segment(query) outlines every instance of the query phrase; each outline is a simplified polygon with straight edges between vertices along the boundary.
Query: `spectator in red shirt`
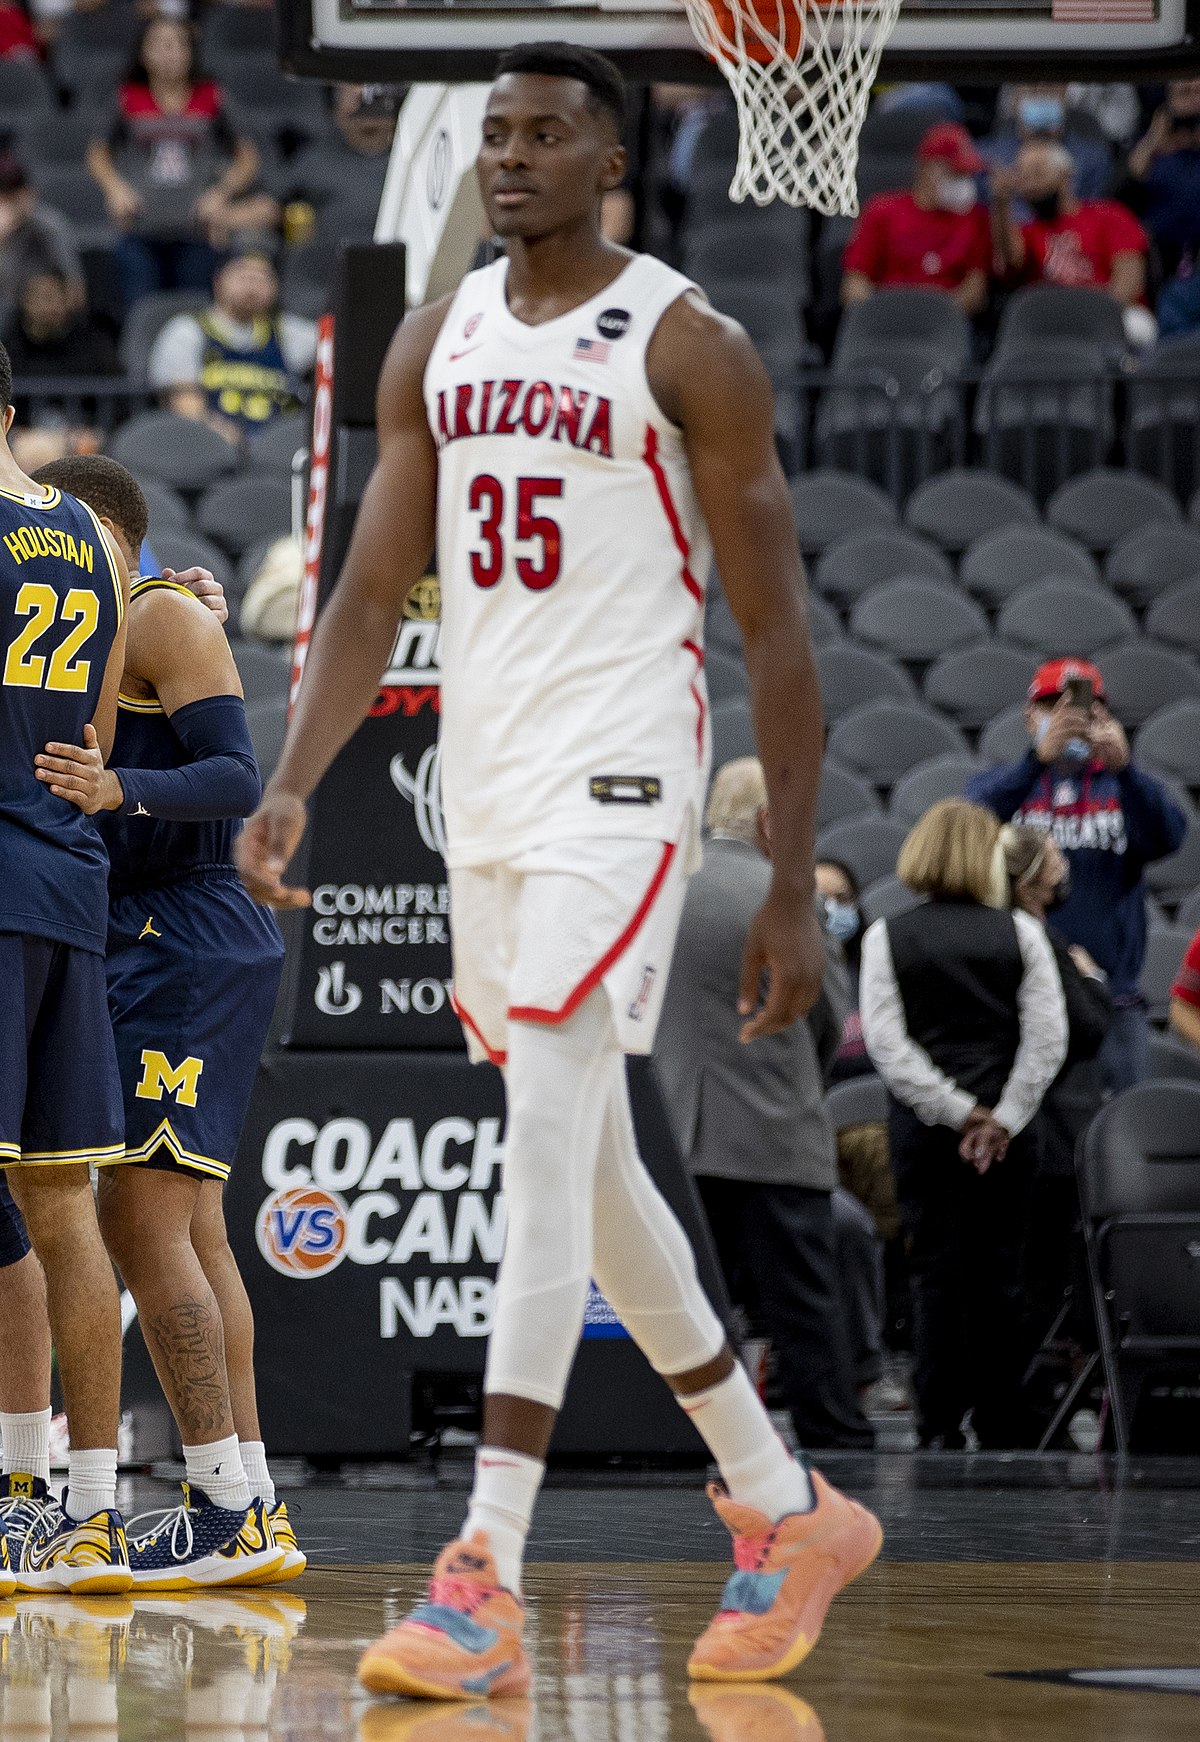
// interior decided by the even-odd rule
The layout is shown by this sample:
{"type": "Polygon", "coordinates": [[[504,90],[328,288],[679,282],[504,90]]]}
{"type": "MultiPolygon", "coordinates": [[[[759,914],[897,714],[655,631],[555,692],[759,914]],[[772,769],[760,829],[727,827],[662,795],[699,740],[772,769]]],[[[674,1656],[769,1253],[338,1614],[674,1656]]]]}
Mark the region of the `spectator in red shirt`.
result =
{"type": "Polygon", "coordinates": [[[1197,931],[1188,947],[1171,990],[1169,1017],[1171,1027],[1182,1038],[1200,1050],[1200,931],[1197,931]]]}
{"type": "Polygon", "coordinates": [[[859,302],[883,286],[924,286],[948,290],[970,316],[979,313],[985,305],[992,252],[987,209],[979,202],[975,178],[985,166],[965,128],[955,122],[941,122],[929,128],[917,150],[912,192],[877,195],[868,201],[844,251],[841,296],[844,306],[859,302]]]}
{"type": "Polygon", "coordinates": [[[23,9],[12,0],[0,0],[0,59],[38,59],[40,52],[38,41],[29,18],[23,9]]]}
{"type": "Polygon", "coordinates": [[[273,225],[279,213],[273,197],[250,193],[259,169],[259,155],[251,140],[237,136],[224,112],[219,86],[199,76],[192,30],[184,21],[157,14],[146,22],[128,79],[119,89],[108,135],[91,140],[86,164],[100,187],[110,218],[123,233],[118,252],[127,307],[142,296],[166,288],[209,289],[219,250],[241,229],[273,225]]]}
{"type": "Polygon", "coordinates": [[[996,167],[991,174],[992,213],[998,266],[1012,276],[1027,281],[1106,290],[1127,312],[1126,331],[1131,343],[1145,344],[1155,337],[1154,321],[1144,306],[1148,239],[1140,223],[1126,207],[1109,199],[1078,200],[1074,192],[1074,162],[1065,147],[1054,141],[1031,141],[1021,146],[1012,173],[996,167]],[[1014,194],[1024,201],[1032,216],[1024,224],[1015,221],[1010,202],[1014,194]]]}

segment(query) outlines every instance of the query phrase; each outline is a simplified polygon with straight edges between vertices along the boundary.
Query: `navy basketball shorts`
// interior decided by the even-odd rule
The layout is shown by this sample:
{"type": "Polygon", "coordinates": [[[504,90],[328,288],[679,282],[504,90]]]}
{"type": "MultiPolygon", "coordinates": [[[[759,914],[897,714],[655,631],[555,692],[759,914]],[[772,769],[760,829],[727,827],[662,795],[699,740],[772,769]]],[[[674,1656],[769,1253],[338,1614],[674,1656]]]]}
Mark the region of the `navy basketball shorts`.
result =
{"type": "Polygon", "coordinates": [[[223,867],[122,896],[110,902],[107,964],[108,994],[125,1108],[126,1156],[130,1163],[220,1180],[228,1178],[252,1095],[259,1062],[272,1017],[282,971],[283,939],[273,915],[250,898],[233,869],[223,867]]]}
{"type": "Polygon", "coordinates": [[[106,1165],[124,1160],[123,1123],[119,1077],[105,993],[105,960],[98,954],[40,936],[12,932],[0,936],[0,1167],[90,1163],[106,1165]]]}
{"type": "Polygon", "coordinates": [[[23,1221],[4,1182],[4,1175],[0,1172],[0,1269],[17,1263],[30,1249],[30,1244],[23,1221]]]}

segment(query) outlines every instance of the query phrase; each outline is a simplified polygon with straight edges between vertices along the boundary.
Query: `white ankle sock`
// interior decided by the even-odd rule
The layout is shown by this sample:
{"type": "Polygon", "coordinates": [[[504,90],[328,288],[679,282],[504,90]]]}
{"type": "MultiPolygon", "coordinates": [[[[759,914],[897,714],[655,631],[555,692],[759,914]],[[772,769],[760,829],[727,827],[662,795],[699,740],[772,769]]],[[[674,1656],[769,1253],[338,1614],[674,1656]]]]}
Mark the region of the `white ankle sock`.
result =
{"type": "Polygon", "coordinates": [[[276,1490],[268,1468],[264,1441],[243,1441],[239,1445],[244,1472],[250,1487],[252,1497],[264,1499],[269,1510],[276,1505],[276,1490]]]}
{"type": "Polygon", "coordinates": [[[75,1523],[87,1520],[102,1511],[115,1509],[116,1498],[117,1449],[76,1450],[72,1448],[68,1455],[68,1472],[65,1511],[75,1523]]]}
{"type": "Polygon", "coordinates": [[[519,1596],[521,1589],[521,1563],[535,1500],[545,1471],[545,1462],[511,1450],[484,1446],[477,1451],[474,1485],[463,1535],[468,1538],[478,1528],[487,1533],[501,1585],[519,1596]]]}
{"type": "Polygon", "coordinates": [[[3,1443],[3,1474],[24,1473],[49,1483],[49,1441],[52,1411],[48,1407],[44,1410],[25,1413],[0,1412],[0,1439],[3,1443]]]}
{"type": "Polygon", "coordinates": [[[765,1514],[774,1523],[786,1514],[810,1511],[816,1500],[807,1470],[791,1455],[775,1430],[741,1362],[728,1377],[706,1391],[680,1396],[679,1401],[712,1452],[732,1499],[765,1514]]]}
{"type": "Polygon", "coordinates": [[[236,1435],[230,1435],[220,1441],[198,1446],[183,1447],[188,1482],[200,1488],[216,1505],[232,1510],[244,1511],[251,1503],[252,1495],[243,1466],[236,1435]]]}

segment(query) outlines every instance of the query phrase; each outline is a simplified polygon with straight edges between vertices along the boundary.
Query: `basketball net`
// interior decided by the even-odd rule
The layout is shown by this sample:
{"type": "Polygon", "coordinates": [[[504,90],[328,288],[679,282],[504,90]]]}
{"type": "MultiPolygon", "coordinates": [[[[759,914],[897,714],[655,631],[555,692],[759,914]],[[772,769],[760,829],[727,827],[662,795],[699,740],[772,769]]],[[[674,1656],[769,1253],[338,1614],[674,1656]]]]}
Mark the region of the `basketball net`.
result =
{"type": "Polygon", "coordinates": [[[901,0],[727,0],[684,0],[692,29],[705,52],[716,62],[735,96],[741,145],[729,198],[764,205],[777,198],[792,206],[808,206],[828,216],[854,216],[858,210],[856,179],[859,136],[883,49],[898,19],[901,0]]]}

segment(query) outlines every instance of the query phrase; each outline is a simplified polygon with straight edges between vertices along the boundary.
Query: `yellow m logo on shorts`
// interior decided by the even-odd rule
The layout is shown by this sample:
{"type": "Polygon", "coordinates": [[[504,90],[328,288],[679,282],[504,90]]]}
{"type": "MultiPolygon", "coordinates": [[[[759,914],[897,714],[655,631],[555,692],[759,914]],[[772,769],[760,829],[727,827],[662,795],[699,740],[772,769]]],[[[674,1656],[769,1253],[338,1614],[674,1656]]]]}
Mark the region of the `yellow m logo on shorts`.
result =
{"type": "Polygon", "coordinates": [[[205,1065],[201,1059],[189,1056],[177,1067],[171,1065],[163,1053],[152,1049],[142,1049],[143,1074],[135,1090],[136,1097],[159,1101],[166,1094],[174,1097],[181,1106],[196,1107],[198,1081],[205,1065]]]}

